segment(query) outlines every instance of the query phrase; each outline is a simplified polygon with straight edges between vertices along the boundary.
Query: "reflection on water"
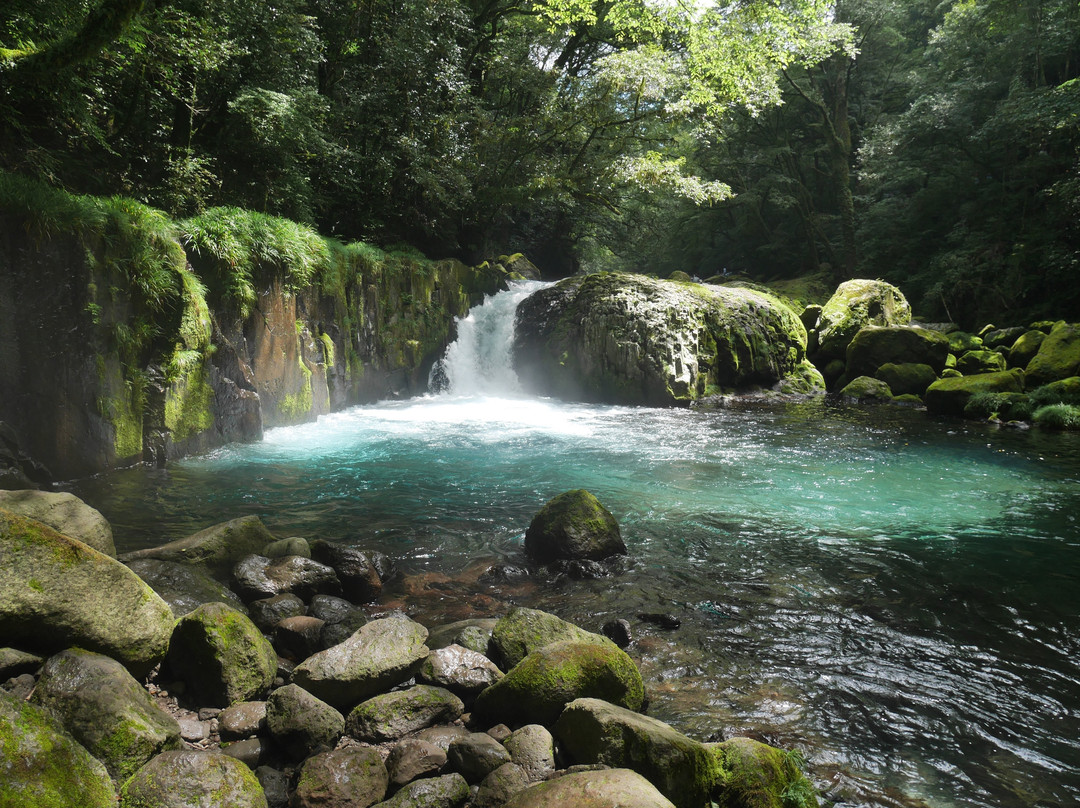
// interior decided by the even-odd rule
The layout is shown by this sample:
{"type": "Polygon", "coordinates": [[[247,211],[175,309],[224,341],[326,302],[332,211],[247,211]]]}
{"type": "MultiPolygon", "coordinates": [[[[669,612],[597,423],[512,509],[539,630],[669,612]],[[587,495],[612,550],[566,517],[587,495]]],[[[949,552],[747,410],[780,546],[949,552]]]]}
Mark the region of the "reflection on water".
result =
{"type": "Polygon", "coordinates": [[[123,550],[157,544],[228,518],[257,513],[275,533],[355,543],[396,557],[401,572],[384,597],[428,623],[503,610],[512,602],[547,609],[595,630],[609,618],[630,618],[637,639],[631,649],[647,680],[652,713],[703,739],[744,733],[805,751],[818,785],[845,806],[1071,806],[1080,802],[1080,527],[1080,444],[1075,437],[944,422],[910,410],[832,408],[821,402],[698,412],[567,405],[536,399],[445,396],[350,409],[304,426],[270,431],[259,445],[231,447],[160,470],[134,469],[79,483],[75,491],[106,513],[123,550]],[[617,516],[631,555],[620,575],[596,581],[577,581],[532,567],[526,579],[484,577],[493,562],[528,566],[521,540],[532,514],[552,495],[579,486],[592,490],[617,516]],[[635,619],[641,612],[674,612],[683,623],[669,632],[635,619]]]}

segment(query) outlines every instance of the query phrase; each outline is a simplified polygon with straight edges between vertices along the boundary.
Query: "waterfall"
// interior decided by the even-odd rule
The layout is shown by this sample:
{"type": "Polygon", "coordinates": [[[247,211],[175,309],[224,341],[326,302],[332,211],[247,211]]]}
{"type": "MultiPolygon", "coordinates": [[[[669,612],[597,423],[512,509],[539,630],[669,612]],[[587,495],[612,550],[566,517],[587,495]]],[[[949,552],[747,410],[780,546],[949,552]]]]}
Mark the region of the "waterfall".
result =
{"type": "Polygon", "coordinates": [[[520,302],[548,284],[538,281],[517,281],[511,283],[509,290],[485,297],[484,301],[471,309],[466,317],[457,319],[457,338],[447,349],[444,357],[434,364],[429,379],[429,390],[438,393],[448,393],[455,396],[512,395],[521,391],[513,365],[512,351],[516,309],[520,302]]]}

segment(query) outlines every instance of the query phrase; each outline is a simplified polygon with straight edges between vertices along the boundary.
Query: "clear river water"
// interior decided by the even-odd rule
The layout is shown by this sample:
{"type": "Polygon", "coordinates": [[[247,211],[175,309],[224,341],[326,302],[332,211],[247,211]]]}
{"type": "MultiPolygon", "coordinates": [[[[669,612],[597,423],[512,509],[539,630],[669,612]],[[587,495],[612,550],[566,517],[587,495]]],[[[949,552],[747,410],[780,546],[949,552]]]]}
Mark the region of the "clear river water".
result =
{"type": "Polygon", "coordinates": [[[820,400],[782,404],[751,401],[717,410],[667,410],[574,404],[521,395],[507,357],[515,304],[535,287],[524,285],[473,310],[442,365],[449,388],[441,394],[352,408],[301,426],[271,430],[259,444],[232,446],[160,469],[134,468],[78,482],[72,488],[111,519],[120,550],[155,545],[229,518],[257,513],[276,535],[331,539],[389,554],[399,567],[382,600],[429,625],[474,616],[497,616],[513,603],[548,610],[594,631],[615,617],[629,619],[636,639],[628,650],[642,668],[653,715],[704,741],[742,734],[801,751],[822,794],[844,806],[1051,808],[1080,805],[1080,436],[935,419],[923,412],[895,407],[845,407],[820,400]],[[588,488],[616,515],[630,554],[615,576],[578,581],[529,564],[521,543],[531,517],[548,498],[572,488],[588,488]],[[670,631],[638,618],[654,611],[674,614],[682,626],[670,631]],[[529,573],[490,575],[492,565],[529,573]]]}

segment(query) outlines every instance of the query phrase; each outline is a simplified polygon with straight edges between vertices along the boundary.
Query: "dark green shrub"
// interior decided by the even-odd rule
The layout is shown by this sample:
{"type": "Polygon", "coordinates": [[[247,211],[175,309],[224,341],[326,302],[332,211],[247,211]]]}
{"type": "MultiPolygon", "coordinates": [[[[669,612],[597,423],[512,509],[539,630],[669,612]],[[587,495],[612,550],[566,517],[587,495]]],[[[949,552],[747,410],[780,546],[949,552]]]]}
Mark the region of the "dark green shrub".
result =
{"type": "Polygon", "coordinates": [[[1044,406],[1035,411],[1033,418],[1034,422],[1043,428],[1062,430],[1080,430],[1080,406],[1065,404],[1055,404],[1044,406]]]}

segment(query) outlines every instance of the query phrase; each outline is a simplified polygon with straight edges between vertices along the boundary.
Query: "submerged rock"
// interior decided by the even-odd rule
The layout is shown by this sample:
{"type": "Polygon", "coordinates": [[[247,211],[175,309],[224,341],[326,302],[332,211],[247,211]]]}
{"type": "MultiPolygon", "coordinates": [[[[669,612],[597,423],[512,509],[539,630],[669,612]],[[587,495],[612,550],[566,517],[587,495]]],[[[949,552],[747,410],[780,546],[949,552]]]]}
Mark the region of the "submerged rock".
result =
{"type": "Polygon", "coordinates": [[[771,295],[751,289],[668,282],[633,274],[601,273],[568,279],[534,294],[519,305],[513,358],[522,383],[531,391],[568,398],[631,404],[668,405],[688,402],[725,390],[772,385],[791,379],[808,393],[821,379],[805,360],[806,331],[796,314],[771,295]]]}
{"type": "Polygon", "coordinates": [[[548,501],[533,518],[525,535],[525,547],[528,553],[539,561],[544,562],[560,559],[585,559],[598,561],[613,555],[625,555],[627,551],[614,516],[588,491],[580,489],[563,493],[548,501]]]}

